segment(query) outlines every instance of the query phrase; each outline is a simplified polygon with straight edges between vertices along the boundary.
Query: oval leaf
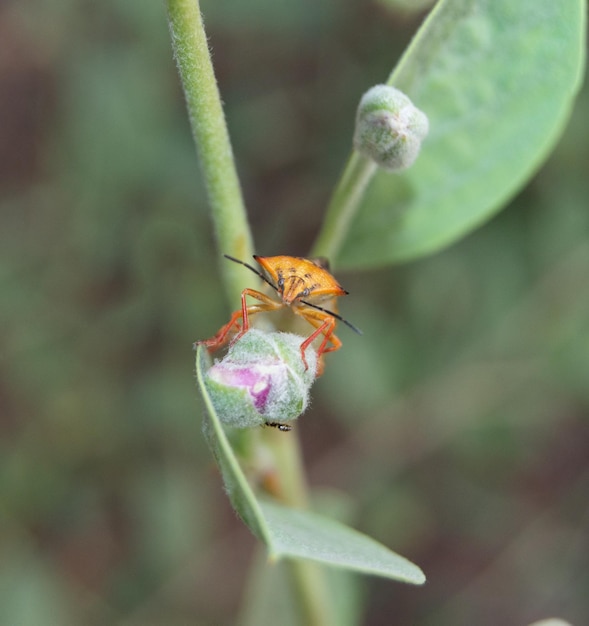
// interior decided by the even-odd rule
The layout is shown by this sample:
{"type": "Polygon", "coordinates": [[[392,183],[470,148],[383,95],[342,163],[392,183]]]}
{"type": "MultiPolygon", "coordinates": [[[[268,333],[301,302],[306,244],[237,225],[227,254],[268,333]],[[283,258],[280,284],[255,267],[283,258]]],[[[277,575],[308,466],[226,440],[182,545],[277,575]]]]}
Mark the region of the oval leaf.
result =
{"type": "Polygon", "coordinates": [[[295,510],[274,502],[258,500],[243,472],[220,423],[204,383],[204,376],[211,363],[205,348],[198,346],[196,358],[196,369],[199,386],[206,408],[204,423],[204,432],[220,470],[232,505],[243,521],[258,538],[265,543],[271,559],[288,558],[303,559],[347,569],[361,573],[372,574],[414,584],[422,584],[426,578],[420,568],[372,539],[344,525],[308,511],[295,510]]]}
{"type": "Polygon", "coordinates": [[[527,180],[545,158],[562,131],[581,81],[584,56],[585,10],[582,0],[450,0],[442,0],[433,10],[388,82],[405,92],[429,117],[430,131],[415,166],[403,174],[377,173],[371,182],[337,260],[339,266],[346,268],[372,267],[411,259],[433,252],[453,242],[492,216],[527,180]]]}

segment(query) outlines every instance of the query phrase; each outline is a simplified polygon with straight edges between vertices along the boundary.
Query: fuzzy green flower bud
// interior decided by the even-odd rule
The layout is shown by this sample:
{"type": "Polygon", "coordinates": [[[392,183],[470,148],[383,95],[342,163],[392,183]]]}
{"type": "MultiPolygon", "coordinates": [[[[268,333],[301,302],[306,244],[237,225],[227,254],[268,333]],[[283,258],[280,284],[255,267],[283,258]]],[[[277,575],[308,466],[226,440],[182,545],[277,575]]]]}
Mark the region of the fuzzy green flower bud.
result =
{"type": "Polygon", "coordinates": [[[276,425],[283,430],[291,430],[286,423],[299,417],[308,406],[310,388],[315,379],[318,361],[316,352],[310,346],[305,352],[308,369],[302,359],[300,347],[305,338],[294,334],[278,332],[267,333],[257,329],[251,329],[230,346],[224,358],[213,365],[206,374],[205,383],[220,420],[227,425],[238,428],[244,428],[266,424],[276,425]]]}
{"type": "Polygon", "coordinates": [[[361,99],[357,112],[354,145],[358,152],[374,161],[379,166],[390,171],[399,171],[410,167],[417,158],[422,142],[429,130],[429,124],[427,116],[415,106],[405,94],[396,88],[386,85],[376,85],[367,91],[361,99]]]}

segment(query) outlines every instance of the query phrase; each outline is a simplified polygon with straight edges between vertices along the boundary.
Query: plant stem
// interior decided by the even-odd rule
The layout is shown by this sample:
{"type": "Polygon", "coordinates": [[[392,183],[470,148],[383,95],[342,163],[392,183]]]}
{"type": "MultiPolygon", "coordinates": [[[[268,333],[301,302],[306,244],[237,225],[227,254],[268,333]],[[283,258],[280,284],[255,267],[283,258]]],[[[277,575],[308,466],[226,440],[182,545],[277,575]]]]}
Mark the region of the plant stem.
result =
{"type": "Polygon", "coordinates": [[[311,256],[316,257],[322,256],[328,258],[333,263],[337,262],[337,257],[359,206],[363,194],[370,180],[377,168],[375,164],[355,151],[353,151],[332,196],[321,231],[311,251],[311,256]]]}
{"type": "MultiPolygon", "coordinates": [[[[287,562],[302,622],[306,626],[330,626],[334,623],[334,609],[324,570],[321,566],[307,561],[294,559],[287,562]]],[[[280,482],[279,497],[285,504],[294,508],[304,509],[309,507],[309,498],[299,438],[295,431],[286,435],[276,429],[268,428],[264,430],[264,440],[273,451],[280,482]]]]}
{"type": "Polygon", "coordinates": [[[294,508],[304,509],[309,507],[309,501],[308,490],[305,476],[299,439],[297,433],[293,430],[288,436],[274,428],[265,428],[262,434],[263,441],[272,451],[280,483],[278,489],[277,497],[285,504],[294,508]]]}
{"type": "Polygon", "coordinates": [[[320,565],[308,561],[298,560],[293,560],[288,563],[294,589],[299,600],[298,604],[301,623],[305,626],[335,626],[334,613],[329,595],[330,593],[324,571],[320,565]]]}
{"type": "MultiPolygon", "coordinates": [[[[219,250],[241,259],[249,259],[253,253],[253,244],[217,85],[213,69],[200,11],[198,0],[166,0],[169,25],[173,49],[184,91],[193,135],[199,155],[211,209],[219,250]]],[[[231,302],[237,302],[245,285],[243,268],[224,261],[221,265],[226,292],[231,302]]]]}
{"type": "MultiPolygon", "coordinates": [[[[212,212],[219,249],[241,259],[248,259],[253,252],[253,244],[230,143],[203,25],[198,0],[166,0],[169,25],[174,53],[184,90],[193,135],[197,146],[212,212]]],[[[294,590],[302,616],[302,623],[311,626],[324,626],[332,624],[330,600],[322,572],[317,566],[308,562],[289,561],[294,590]]],[[[274,450],[282,485],[281,494],[286,504],[305,509],[308,501],[306,482],[297,437],[274,432],[267,444],[274,450]]],[[[222,267],[224,284],[228,295],[232,302],[239,300],[245,273],[237,264],[224,263],[222,267]]]]}

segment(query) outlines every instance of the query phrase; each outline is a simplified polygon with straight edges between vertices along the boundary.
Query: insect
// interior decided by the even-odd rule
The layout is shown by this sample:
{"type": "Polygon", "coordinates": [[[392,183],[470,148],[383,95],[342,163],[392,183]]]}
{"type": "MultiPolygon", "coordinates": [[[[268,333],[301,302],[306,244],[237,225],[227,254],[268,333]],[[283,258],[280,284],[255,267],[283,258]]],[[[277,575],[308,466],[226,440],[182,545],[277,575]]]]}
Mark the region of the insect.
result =
{"type": "Polygon", "coordinates": [[[244,289],[241,295],[241,308],[233,313],[229,321],[210,339],[199,342],[207,347],[209,351],[214,351],[225,345],[233,336],[237,339],[249,329],[249,316],[261,312],[273,311],[287,307],[307,321],[315,330],[301,343],[300,350],[305,369],[309,369],[305,354],[308,347],[322,335],[322,341],[316,352],[320,360],[319,373],[322,369],[322,355],[339,349],[342,343],[334,333],[337,321],[341,321],[358,334],[362,334],[360,330],[337,314],[335,298],[348,294],[327,269],[327,261],[323,259],[313,260],[294,256],[253,257],[261,267],[262,271],[238,259],[225,255],[227,259],[245,266],[261,278],[277,292],[281,300],[275,299],[259,291],[248,288],[244,289]],[[257,303],[247,305],[246,296],[256,299],[257,303]],[[330,310],[321,305],[330,302],[330,310]]]}

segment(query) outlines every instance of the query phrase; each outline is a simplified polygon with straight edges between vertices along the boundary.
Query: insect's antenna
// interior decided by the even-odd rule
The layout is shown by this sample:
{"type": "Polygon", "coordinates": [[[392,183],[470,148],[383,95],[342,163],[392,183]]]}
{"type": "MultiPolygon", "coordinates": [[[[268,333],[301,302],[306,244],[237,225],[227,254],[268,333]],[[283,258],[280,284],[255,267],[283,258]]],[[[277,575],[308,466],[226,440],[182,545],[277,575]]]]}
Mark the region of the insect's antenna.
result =
{"type": "Polygon", "coordinates": [[[254,267],[245,262],[226,254],[222,255],[227,259],[244,266],[250,270],[271,286],[274,290],[278,291],[277,287],[261,272],[254,267]]]}
{"type": "Polygon", "coordinates": [[[337,319],[342,322],[355,332],[360,335],[364,334],[360,329],[355,326],[336,313],[314,304],[307,301],[301,300],[302,303],[308,306],[321,311],[337,319]]]}

